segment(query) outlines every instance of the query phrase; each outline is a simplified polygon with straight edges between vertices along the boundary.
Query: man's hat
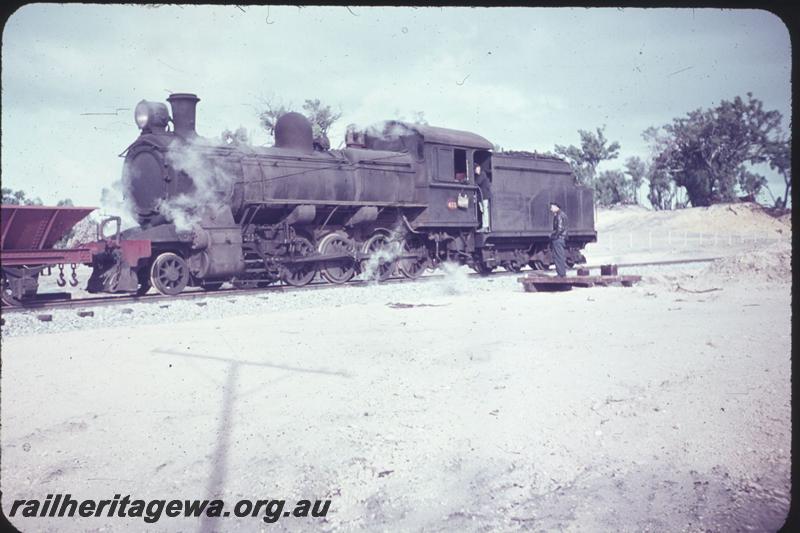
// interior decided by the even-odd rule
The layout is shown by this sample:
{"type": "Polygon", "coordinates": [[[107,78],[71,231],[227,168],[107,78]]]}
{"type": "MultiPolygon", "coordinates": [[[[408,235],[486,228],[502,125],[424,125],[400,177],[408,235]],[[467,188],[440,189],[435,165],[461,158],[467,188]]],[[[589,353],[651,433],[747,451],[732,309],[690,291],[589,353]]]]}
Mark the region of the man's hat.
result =
{"type": "Polygon", "coordinates": [[[553,205],[554,205],[560,209],[561,209],[561,206],[556,202],[550,202],[551,207],[553,205]]]}

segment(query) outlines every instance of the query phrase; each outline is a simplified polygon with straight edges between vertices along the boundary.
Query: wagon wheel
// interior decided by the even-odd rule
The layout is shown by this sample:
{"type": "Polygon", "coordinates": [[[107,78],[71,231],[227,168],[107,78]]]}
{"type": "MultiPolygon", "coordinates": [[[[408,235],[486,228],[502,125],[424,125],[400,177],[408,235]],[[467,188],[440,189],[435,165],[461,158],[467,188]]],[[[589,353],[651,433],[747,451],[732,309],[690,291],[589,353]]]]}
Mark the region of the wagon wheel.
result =
{"type": "MultiPolygon", "coordinates": [[[[355,275],[355,266],[353,260],[346,258],[339,259],[325,262],[321,271],[322,277],[332,283],[340,284],[348,281],[355,275]]],[[[352,242],[343,235],[339,233],[330,233],[321,240],[318,247],[319,252],[323,255],[351,255],[353,252],[352,242]]]]}
{"type": "Polygon", "coordinates": [[[398,271],[405,277],[411,279],[416,279],[420,277],[430,265],[430,262],[425,247],[415,238],[412,238],[403,240],[403,255],[417,255],[413,258],[402,259],[398,261],[398,271]]]}
{"type": "Polygon", "coordinates": [[[396,258],[400,250],[400,244],[381,233],[376,233],[365,242],[362,249],[363,253],[369,254],[369,259],[362,261],[361,266],[361,270],[366,273],[365,279],[375,279],[378,281],[384,281],[390,277],[393,273],[397,264],[396,258]]]}
{"type": "Polygon", "coordinates": [[[189,270],[188,266],[183,258],[174,253],[167,252],[159,255],[155,260],[151,268],[150,280],[154,288],[160,293],[166,295],[175,295],[179,293],[187,286],[189,279],[189,270]]]}
{"type": "MultiPolygon", "coordinates": [[[[296,286],[304,286],[311,282],[316,274],[316,264],[313,262],[297,262],[284,265],[281,274],[281,279],[289,285],[296,286]]],[[[314,247],[310,240],[301,236],[297,236],[293,244],[294,247],[293,254],[296,257],[304,258],[312,255],[315,251],[314,247]]]]}
{"type": "Polygon", "coordinates": [[[21,301],[13,296],[13,292],[10,284],[5,273],[2,273],[2,304],[6,306],[12,307],[21,305],[21,301]]]}

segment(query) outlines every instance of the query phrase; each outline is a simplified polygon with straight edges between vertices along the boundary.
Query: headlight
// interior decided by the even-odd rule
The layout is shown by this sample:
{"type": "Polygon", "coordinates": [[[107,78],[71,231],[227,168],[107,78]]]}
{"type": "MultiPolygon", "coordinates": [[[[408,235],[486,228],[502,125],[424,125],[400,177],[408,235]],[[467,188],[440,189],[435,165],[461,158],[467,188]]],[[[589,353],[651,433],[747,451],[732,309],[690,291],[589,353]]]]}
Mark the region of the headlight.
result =
{"type": "Polygon", "coordinates": [[[143,100],[138,103],[135,109],[135,121],[139,129],[142,129],[147,126],[150,119],[150,107],[147,101],[143,100]]]}
{"type": "Polygon", "coordinates": [[[155,132],[163,130],[167,125],[170,120],[170,117],[166,105],[161,103],[142,100],[137,104],[134,114],[135,121],[139,129],[155,132]]]}

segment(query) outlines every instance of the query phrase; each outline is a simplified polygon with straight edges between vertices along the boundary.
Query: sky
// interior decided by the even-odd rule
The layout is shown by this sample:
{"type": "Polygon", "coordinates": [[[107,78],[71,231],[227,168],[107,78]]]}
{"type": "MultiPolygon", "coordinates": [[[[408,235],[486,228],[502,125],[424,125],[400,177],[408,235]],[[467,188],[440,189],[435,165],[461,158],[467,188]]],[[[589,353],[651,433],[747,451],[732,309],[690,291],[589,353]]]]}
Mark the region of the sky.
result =
{"type": "MultiPolygon", "coordinates": [[[[196,126],[201,135],[217,138],[224,129],[247,128],[255,144],[272,144],[257,118],[266,101],[300,110],[304,100],[318,98],[344,114],[330,132],[332,148],[339,147],[347,124],[369,125],[385,119],[412,118],[420,110],[431,125],[474,131],[506,149],[552,151],[555,145],[579,144],[578,130],[606,126],[605,136],[622,144],[619,159],[602,163],[600,169],[622,168],[627,156],[649,157],[650,151],[641,134],[647,127],[664,125],[694,109],[706,108],[749,92],[783,115],[783,126],[788,131],[791,111],[791,48],[788,30],[780,19],[767,11],[710,9],[401,7],[183,6],[32,4],[15,11],[4,25],[2,39],[2,186],[23,190],[49,204],[68,197],[77,205],[101,206],[101,189],[110,187],[120,179],[123,160],[117,156],[139,135],[133,119],[133,108],[139,100],[165,101],[170,92],[193,92],[200,97],[196,126]]],[[[782,177],[765,171],[775,196],[784,194],[782,177]]]]}

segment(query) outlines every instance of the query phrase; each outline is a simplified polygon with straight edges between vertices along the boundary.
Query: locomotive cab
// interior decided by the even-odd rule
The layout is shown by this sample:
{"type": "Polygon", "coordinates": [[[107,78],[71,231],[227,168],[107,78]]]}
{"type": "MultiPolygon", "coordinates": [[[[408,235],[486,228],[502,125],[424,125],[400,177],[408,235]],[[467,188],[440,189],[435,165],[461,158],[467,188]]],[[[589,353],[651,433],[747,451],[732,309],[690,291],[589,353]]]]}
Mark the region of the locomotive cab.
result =
{"type": "Polygon", "coordinates": [[[364,132],[349,130],[346,139],[349,146],[360,146],[375,150],[404,151],[414,155],[423,167],[416,180],[414,202],[428,206],[411,222],[415,229],[442,228],[478,228],[477,204],[480,194],[474,180],[473,169],[475,161],[486,162],[491,154],[492,144],[483,137],[470,132],[397,121],[386,121],[381,130],[369,129],[364,132]]]}

